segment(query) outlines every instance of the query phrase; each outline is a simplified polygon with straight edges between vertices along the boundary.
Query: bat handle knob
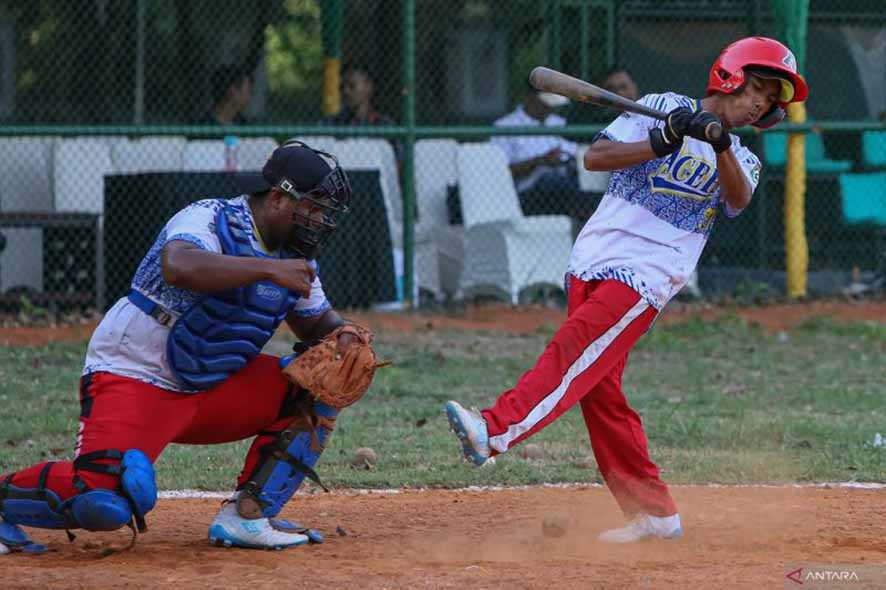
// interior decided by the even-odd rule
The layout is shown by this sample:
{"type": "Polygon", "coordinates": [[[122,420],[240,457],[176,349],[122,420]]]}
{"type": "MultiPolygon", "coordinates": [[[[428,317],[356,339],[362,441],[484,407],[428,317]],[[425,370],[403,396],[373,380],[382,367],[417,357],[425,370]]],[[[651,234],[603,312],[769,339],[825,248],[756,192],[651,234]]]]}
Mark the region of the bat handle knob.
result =
{"type": "Polygon", "coordinates": [[[707,125],[705,129],[705,135],[709,141],[719,141],[723,134],[723,129],[720,123],[712,122],[707,125]]]}

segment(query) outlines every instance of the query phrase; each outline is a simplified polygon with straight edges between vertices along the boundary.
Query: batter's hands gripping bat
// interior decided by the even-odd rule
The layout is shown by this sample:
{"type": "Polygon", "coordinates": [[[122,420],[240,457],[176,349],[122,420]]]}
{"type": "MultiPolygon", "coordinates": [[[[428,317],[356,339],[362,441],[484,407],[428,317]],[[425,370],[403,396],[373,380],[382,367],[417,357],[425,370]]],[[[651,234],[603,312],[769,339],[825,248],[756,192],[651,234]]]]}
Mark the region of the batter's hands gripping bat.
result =
{"type": "MultiPolygon", "coordinates": [[[[538,90],[558,94],[580,102],[590,103],[620,111],[626,111],[644,115],[661,120],[665,120],[669,114],[641,104],[608,91],[585,81],[573,77],[558,71],[539,66],[533,69],[529,77],[530,84],[538,90]]],[[[704,131],[706,136],[711,142],[719,141],[723,133],[722,125],[715,123],[709,123],[704,131]]]]}

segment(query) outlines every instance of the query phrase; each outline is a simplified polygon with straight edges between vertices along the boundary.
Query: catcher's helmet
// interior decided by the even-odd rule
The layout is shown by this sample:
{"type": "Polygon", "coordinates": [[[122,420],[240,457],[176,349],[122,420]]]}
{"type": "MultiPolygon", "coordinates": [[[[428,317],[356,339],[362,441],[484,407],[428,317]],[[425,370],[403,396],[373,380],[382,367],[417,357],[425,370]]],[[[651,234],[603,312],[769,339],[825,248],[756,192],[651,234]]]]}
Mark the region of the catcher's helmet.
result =
{"type": "Polygon", "coordinates": [[[300,214],[295,215],[289,246],[300,255],[309,258],[315,258],[318,249],[337,227],[339,218],[349,211],[352,191],[348,178],[335,156],[323,151],[314,149],[299,140],[288,140],[274,151],[262,170],[265,189],[276,188],[288,194],[297,200],[307,200],[322,211],[322,220],[314,220],[300,214]]]}
{"type": "Polygon", "coordinates": [[[764,37],[749,37],[738,40],[726,47],[717,58],[710,70],[707,91],[708,96],[715,92],[731,94],[741,90],[746,82],[746,74],[748,70],[759,77],[776,78],[780,80],[782,87],[778,102],[753,125],[760,128],[770,127],[784,119],[784,109],[788,103],[805,101],[808,95],[808,87],[805,80],[797,71],[797,63],[794,54],[784,45],[776,40],[764,37]]]}

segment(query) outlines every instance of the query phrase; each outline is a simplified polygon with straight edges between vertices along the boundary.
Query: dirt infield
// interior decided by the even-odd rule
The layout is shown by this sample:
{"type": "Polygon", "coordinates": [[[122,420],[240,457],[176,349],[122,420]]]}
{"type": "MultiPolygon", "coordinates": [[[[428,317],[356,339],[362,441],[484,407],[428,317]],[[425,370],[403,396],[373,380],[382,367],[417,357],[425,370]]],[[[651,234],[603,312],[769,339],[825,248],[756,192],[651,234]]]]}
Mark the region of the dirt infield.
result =
{"type": "MultiPolygon", "coordinates": [[[[283,516],[317,527],[327,536],[327,544],[274,552],[220,549],[210,546],[205,536],[220,500],[163,499],[148,520],[150,529],[132,550],[107,553],[108,548],[126,546],[128,530],[102,534],[82,533],[70,544],[62,531],[34,531],[35,540],[50,544],[51,554],[0,556],[0,589],[176,588],[323,589],[481,589],[554,588],[558,590],[600,588],[886,588],[886,489],[799,487],[728,487],[676,486],[672,489],[682,513],[686,536],[676,541],[650,541],[631,546],[607,546],[594,541],[598,532],[622,522],[614,501],[604,487],[586,487],[509,489],[494,491],[405,491],[390,494],[345,492],[299,496],[286,507],[283,516]],[[792,583],[785,575],[800,567],[858,575],[851,582],[826,585],[792,583]],[[562,538],[544,537],[540,525],[547,515],[565,515],[572,524],[562,538]]],[[[559,309],[493,306],[465,310],[463,314],[346,314],[382,333],[411,334],[445,329],[496,330],[524,333],[559,324],[565,314],[559,309]]],[[[676,307],[665,312],[662,323],[735,314],[771,331],[788,330],[807,320],[826,317],[838,321],[886,321],[886,302],[820,302],[751,308],[676,307]]],[[[91,333],[94,323],[50,328],[0,328],[0,345],[37,345],[52,341],[83,341],[91,333]]]]}
{"type": "MultiPolygon", "coordinates": [[[[497,330],[514,333],[532,332],[544,326],[557,326],[565,317],[565,310],[536,306],[485,305],[467,308],[456,313],[405,312],[397,313],[343,312],[348,318],[370,326],[375,331],[404,333],[442,329],[469,330],[497,330]]],[[[759,324],[771,332],[790,329],[813,318],[827,318],[838,322],[871,321],[886,323],[886,301],[815,301],[806,303],[783,304],[752,307],[735,307],[673,303],[665,310],[659,321],[664,324],[678,323],[694,317],[710,320],[729,315],[735,315],[759,324]]],[[[0,345],[13,346],[32,346],[61,341],[83,341],[89,338],[96,325],[95,320],[78,323],[46,327],[32,326],[0,327],[0,345]]]]}
{"type": "Polygon", "coordinates": [[[0,556],[3,588],[289,588],[433,589],[540,588],[775,588],[792,587],[785,575],[803,563],[838,569],[858,568],[860,579],[850,588],[886,588],[886,545],[881,524],[886,521],[885,490],[770,487],[686,487],[672,490],[683,515],[685,538],[672,541],[650,541],[631,546],[606,546],[595,541],[596,533],[621,521],[609,492],[599,487],[537,488],[490,491],[408,491],[390,495],[341,493],[299,496],[283,511],[286,517],[308,521],[327,535],[327,544],[273,552],[223,549],[210,546],[205,536],[219,500],[163,499],[149,518],[150,531],[142,536],[134,549],[101,557],[108,540],[123,546],[127,533],[83,534],[71,545],[61,531],[37,531],[34,537],[51,545],[52,554],[0,556]],[[543,537],[540,523],[546,514],[565,514],[572,524],[564,537],[543,537]],[[348,535],[335,533],[340,526],[348,535]]]}

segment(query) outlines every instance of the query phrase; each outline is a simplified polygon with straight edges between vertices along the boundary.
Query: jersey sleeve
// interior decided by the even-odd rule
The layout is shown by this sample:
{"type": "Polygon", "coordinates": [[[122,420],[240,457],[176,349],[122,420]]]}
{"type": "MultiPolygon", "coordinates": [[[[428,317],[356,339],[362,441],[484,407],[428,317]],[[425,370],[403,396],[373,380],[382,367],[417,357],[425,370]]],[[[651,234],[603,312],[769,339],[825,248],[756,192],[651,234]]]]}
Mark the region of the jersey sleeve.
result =
{"type": "MultiPolygon", "coordinates": [[[[743,173],[751,188],[752,193],[755,191],[759,183],[762,166],[758,157],[746,147],[741,145],[738,141],[734,141],[732,149],[743,173]]],[[[732,207],[724,201],[724,209],[728,217],[735,217],[741,213],[744,209],[736,209],[732,207]]]]}
{"type": "Polygon", "coordinates": [[[218,209],[214,200],[203,200],[192,204],[180,211],[167,222],[165,229],[166,236],[165,243],[172,241],[186,241],[192,243],[201,249],[217,253],[221,253],[221,245],[215,230],[215,216],[218,209]]]}
{"type": "MultiPolygon", "coordinates": [[[[647,116],[634,113],[624,112],[598,134],[614,142],[631,143],[642,141],[646,139],[651,128],[659,125],[659,121],[647,116]]],[[[664,95],[652,94],[640,98],[637,103],[667,111],[670,101],[664,95]]]]}
{"type": "Polygon", "coordinates": [[[331,305],[326,297],[320,278],[319,267],[315,261],[312,263],[316,274],[311,286],[311,291],[309,297],[298,299],[291,313],[298,317],[315,317],[321,315],[331,308],[331,305]]]}

